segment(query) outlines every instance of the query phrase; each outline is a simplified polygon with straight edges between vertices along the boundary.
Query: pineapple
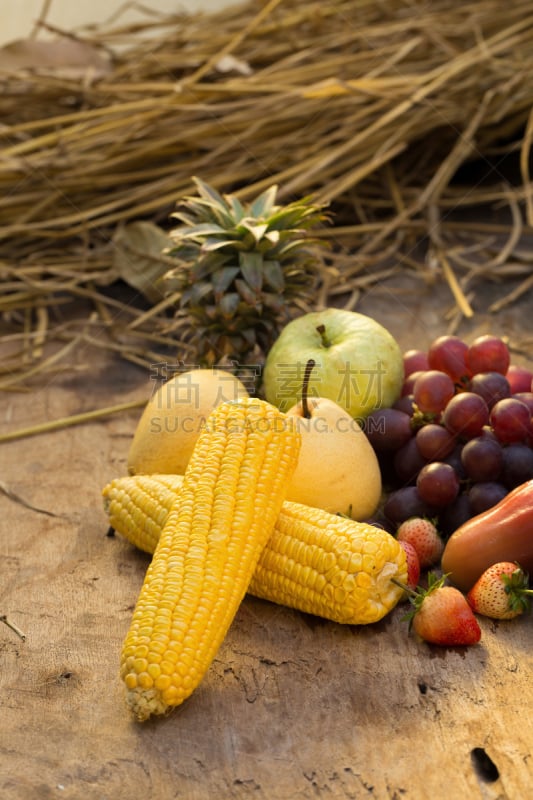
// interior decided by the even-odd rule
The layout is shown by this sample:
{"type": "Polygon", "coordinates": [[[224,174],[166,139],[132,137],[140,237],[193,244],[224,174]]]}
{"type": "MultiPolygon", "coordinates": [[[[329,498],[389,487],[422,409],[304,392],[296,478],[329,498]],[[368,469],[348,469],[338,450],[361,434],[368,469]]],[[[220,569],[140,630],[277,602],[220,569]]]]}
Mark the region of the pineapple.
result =
{"type": "Polygon", "coordinates": [[[166,252],[178,262],[164,277],[167,289],[177,294],[176,325],[184,341],[192,346],[200,364],[210,366],[229,359],[245,364],[264,355],[295,309],[308,310],[320,274],[319,262],[310,245],[317,245],[319,240],[310,238],[308,231],[326,219],[322,206],[315,205],[307,198],[284,205],[276,205],[277,186],[272,186],[248,205],[244,205],[233,195],[222,195],[202,180],[194,178],[199,196],[184,198],[174,216],[181,224],[169,233],[172,243],[166,252]]]}

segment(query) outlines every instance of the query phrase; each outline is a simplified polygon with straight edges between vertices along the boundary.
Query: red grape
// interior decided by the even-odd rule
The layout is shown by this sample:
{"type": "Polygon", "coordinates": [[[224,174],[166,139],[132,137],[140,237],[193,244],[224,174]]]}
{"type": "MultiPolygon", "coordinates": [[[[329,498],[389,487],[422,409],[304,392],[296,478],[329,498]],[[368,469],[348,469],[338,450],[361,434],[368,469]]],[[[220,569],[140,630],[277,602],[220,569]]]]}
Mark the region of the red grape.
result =
{"type": "Polygon", "coordinates": [[[467,477],[474,482],[493,481],[497,481],[501,475],[504,459],[502,446],[496,441],[485,436],[481,436],[470,440],[464,446],[461,454],[461,458],[467,477]]]}
{"type": "Polygon", "coordinates": [[[425,351],[415,349],[411,349],[404,353],[403,357],[404,371],[404,375],[406,378],[416,371],[425,371],[429,368],[428,357],[425,351]]]}
{"type": "Polygon", "coordinates": [[[423,501],[438,508],[445,507],[454,501],[459,493],[460,485],[459,480],[453,468],[448,464],[441,462],[433,462],[421,468],[416,481],[416,487],[423,501]]]}
{"type": "Polygon", "coordinates": [[[472,375],[482,372],[488,372],[495,371],[505,375],[510,365],[510,354],[507,346],[501,338],[491,335],[484,335],[475,339],[468,349],[467,358],[467,363],[470,369],[472,375]]]}
{"type": "Polygon", "coordinates": [[[467,344],[457,336],[445,335],[434,340],[430,346],[428,353],[428,363],[430,369],[442,371],[449,375],[455,383],[465,383],[470,375],[470,371],[465,360],[469,349],[467,344]]]}
{"type": "Polygon", "coordinates": [[[531,415],[533,416],[533,392],[527,391],[522,392],[518,392],[513,394],[514,399],[517,399],[524,403],[528,406],[531,415]]]}
{"type": "Polygon", "coordinates": [[[460,336],[444,335],[434,338],[427,350],[411,348],[403,353],[404,377],[401,394],[391,408],[377,409],[365,420],[365,432],[377,455],[388,494],[383,511],[390,524],[396,525],[411,516],[434,516],[447,536],[451,535],[463,522],[495,505],[518,484],[533,479],[533,369],[510,363],[510,350],[504,338],[490,334],[477,337],[469,346],[460,336]]]}
{"type": "Polygon", "coordinates": [[[402,411],[390,408],[384,408],[382,409],[377,409],[369,414],[365,421],[364,430],[367,437],[376,451],[396,451],[408,441],[413,435],[410,416],[402,411]]]}
{"type": "Polygon", "coordinates": [[[404,396],[412,394],[414,385],[417,378],[426,372],[422,370],[420,371],[415,371],[405,378],[403,383],[401,392],[401,396],[404,396]]]}
{"type": "Polygon", "coordinates": [[[472,392],[463,392],[455,395],[446,406],[442,418],[445,427],[452,433],[464,439],[471,439],[481,434],[483,427],[489,423],[489,409],[483,398],[472,392]]]}
{"type": "Polygon", "coordinates": [[[527,368],[517,365],[511,364],[508,369],[506,376],[510,386],[511,394],[515,394],[521,392],[530,392],[533,380],[533,372],[527,368]]]}
{"type": "Polygon", "coordinates": [[[443,411],[449,401],[455,395],[455,386],[450,376],[443,372],[436,370],[428,370],[419,375],[414,382],[413,391],[414,400],[419,409],[424,413],[438,414],[443,411]]]}
{"type": "Polygon", "coordinates": [[[421,455],[428,461],[437,461],[446,458],[454,449],[456,443],[456,439],[446,428],[441,425],[433,423],[429,423],[420,428],[416,434],[416,442],[421,455]]]}
{"type": "Polygon", "coordinates": [[[505,376],[498,372],[488,372],[478,373],[471,378],[470,385],[470,391],[480,395],[485,401],[490,409],[498,400],[511,396],[511,391],[509,383],[505,376]]]}
{"type": "Polygon", "coordinates": [[[506,398],[497,402],[493,407],[490,413],[490,423],[499,441],[506,444],[524,441],[530,433],[531,429],[531,415],[528,406],[520,400],[513,398],[506,398]]]}

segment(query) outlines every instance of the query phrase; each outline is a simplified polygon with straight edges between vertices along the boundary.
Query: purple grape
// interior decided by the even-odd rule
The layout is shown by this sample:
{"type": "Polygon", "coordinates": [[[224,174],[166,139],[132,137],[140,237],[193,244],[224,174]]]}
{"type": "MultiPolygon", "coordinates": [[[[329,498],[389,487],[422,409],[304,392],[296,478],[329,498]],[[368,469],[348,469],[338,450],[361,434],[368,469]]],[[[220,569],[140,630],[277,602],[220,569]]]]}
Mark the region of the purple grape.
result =
{"type": "Polygon", "coordinates": [[[443,536],[447,538],[453,534],[459,527],[473,516],[470,500],[468,492],[461,492],[457,497],[455,501],[441,511],[439,515],[439,527],[443,536]]]}
{"type": "Polygon", "coordinates": [[[473,376],[470,382],[470,391],[482,397],[485,401],[490,410],[496,402],[511,395],[510,385],[505,376],[498,372],[486,372],[484,373],[479,373],[473,376]]]}
{"type": "Polygon", "coordinates": [[[469,498],[473,516],[482,513],[495,505],[503,499],[508,493],[508,489],[502,484],[498,482],[481,482],[473,485],[469,492],[469,498]]]}
{"type": "Polygon", "coordinates": [[[464,443],[460,442],[456,446],[450,455],[446,457],[443,461],[451,466],[456,473],[460,481],[466,480],[467,476],[461,458],[464,443]]]}
{"type": "Polygon", "coordinates": [[[404,484],[413,483],[416,479],[418,474],[422,468],[427,462],[421,455],[418,449],[414,436],[394,454],[394,467],[397,478],[404,484]]]}
{"type": "Polygon", "coordinates": [[[461,460],[467,477],[474,482],[497,481],[501,475],[504,459],[502,446],[494,439],[482,435],[468,441],[464,446],[461,453],[461,460]]]}
{"type": "Polygon", "coordinates": [[[490,425],[487,425],[483,427],[479,438],[487,439],[499,443],[499,441],[490,425]]]}
{"type": "Polygon", "coordinates": [[[397,400],[396,400],[392,407],[397,410],[402,411],[407,414],[411,417],[415,411],[414,398],[412,394],[407,394],[402,396],[397,400]]]}
{"type": "Polygon", "coordinates": [[[435,510],[421,499],[416,486],[407,486],[399,489],[391,493],[384,504],[383,511],[387,519],[396,524],[399,524],[410,517],[417,516],[435,516],[435,510]]]}
{"type": "Polygon", "coordinates": [[[410,440],[413,435],[410,416],[402,411],[390,408],[383,408],[371,412],[365,421],[364,430],[367,437],[376,451],[385,452],[396,451],[410,440]]]}
{"type": "Polygon", "coordinates": [[[393,522],[388,519],[383,515],[377,515],[377,516],[363,520],[361,522],[384,530],[392,535],[394,535],[396,531],[396,526],[393,522]]]}
{"type": "Polygon", "coordinates": [[[512,489],[525,482],[533,479],[533,452],[527,444],[519,443],[511,444],[503,448],[503,468],[501,481],[508,489],[512,489]]]}

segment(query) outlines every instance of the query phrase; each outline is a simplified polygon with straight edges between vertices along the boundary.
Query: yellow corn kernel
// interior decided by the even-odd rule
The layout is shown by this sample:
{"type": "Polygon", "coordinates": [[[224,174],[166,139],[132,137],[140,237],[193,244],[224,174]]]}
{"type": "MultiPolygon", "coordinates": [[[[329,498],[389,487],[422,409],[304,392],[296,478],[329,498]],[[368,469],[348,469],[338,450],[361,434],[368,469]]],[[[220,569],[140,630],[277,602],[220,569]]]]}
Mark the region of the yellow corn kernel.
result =
{"type": "MultiPolygon", "coordinates": [[[[160,714],[184,701],[201,681],[220,645],[246,591],[260,555],[272,531],[298,457],[300,438],[291,420],[269,404],[254,397],[237,402],[220,404],[209,417],[192,454],[179,493],[172,492],[174,502],[161,517],[157,494],[149,495],[148,513],[109,498],[110,523],[119,530],[121,525],[131,526],[132,521],[153,533],[154,521],[164,517],[164,523],[158,530],[159,539],[133,614],[132,622],[124,643],[121,662],[121,675],[126,687],[127,703],[139,721],[145,720],[152,714],[160,714]],[[153,636],[159,651],[156,663],[149,663],[153,636]]],[[[155,488],[150,482],[148,492],[155,488]]]]}
{"type": "MultiPolygon", "coordinates": [[[[376,622],[391,610],[402,597],[402,591],[389,578],[394,577],[405,583],[407,579],[407,568],[403,549],[396,539],[383,530],[317,509],[288,502],[284,502],[270,538],[261,554],[248,591],[256,596],[341,623],[360,624],[376,622]]],[[[156,498],[168,515],[182,489],[183,476],[154,475],[118,478],[106,486],[103,492],[109,512],[110,521],[117,531],[132,543],[148,552],[154,551],[159,535],[156,524],[148,531],[132,521],[142,519],[146,493],[156,498]]]]}

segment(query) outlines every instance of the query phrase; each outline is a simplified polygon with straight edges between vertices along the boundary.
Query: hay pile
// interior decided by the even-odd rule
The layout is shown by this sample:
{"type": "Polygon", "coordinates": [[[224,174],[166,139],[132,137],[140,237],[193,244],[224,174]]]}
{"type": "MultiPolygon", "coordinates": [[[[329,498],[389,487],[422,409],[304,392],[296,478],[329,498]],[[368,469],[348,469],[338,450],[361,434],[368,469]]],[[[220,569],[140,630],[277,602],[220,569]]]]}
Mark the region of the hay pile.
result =
{"type": "Polygon", "coordinates": [[[14,388],[41,372],[63,368],[78,341],[94,342],[141,364],[148,364],[170,348],[176,352],[167,313],[112,292],[118,276],[112,260],[116,229],[131,220],[150,220],[164,227],[178,199],[192,190],[192,174],[246,199],[277,182],[281,201],[310,193],[331,204],[335,225],[326,233],[334,243],[331,258],[337,277],[326,281],[319,300],[354,307],[360,291],[395,271],[407,269],[427,280],[446,280],[460,315],[470,315],[477,281],[512,279],[512,292],[500,301],[507,303],[532,286],[531,257],[524,244],[533,231],[533,187],[530,175],[530,150],[533,133],[533,10],[530,0],[421,1],[417,0],[331,0],[249,2],[215,14],[148,18],[141,24],[87,30],[67,38],[76,51],[77,65],[39,61],[30,69],[15,47],[0,55],[0,298],[4,351],[0,388],[14,388]],[[483,222],[468,213],[478,207],[487,208],[483,222]],[[50,355],[46,347],[53,341],[62,345],[50,355]],[[463,171],[472,162],[479,171],[463,171]],[[81,318],[77,303],[84,300],[81,318]]]}

